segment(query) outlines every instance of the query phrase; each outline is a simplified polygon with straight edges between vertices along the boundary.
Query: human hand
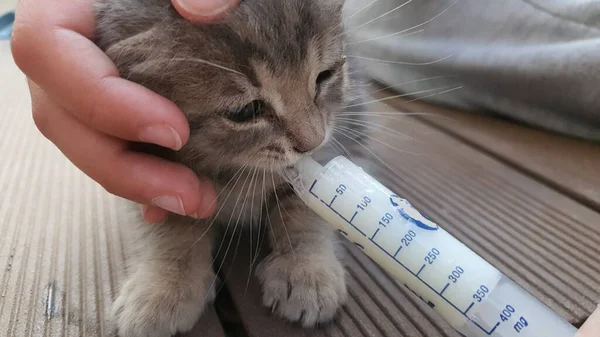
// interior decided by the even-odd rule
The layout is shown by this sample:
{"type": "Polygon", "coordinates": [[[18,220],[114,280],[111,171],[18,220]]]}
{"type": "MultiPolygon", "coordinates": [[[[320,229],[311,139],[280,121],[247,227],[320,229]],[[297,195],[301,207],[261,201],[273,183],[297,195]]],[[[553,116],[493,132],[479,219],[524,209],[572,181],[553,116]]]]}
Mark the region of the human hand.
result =
{"type": "MultiPolygon", "coordinates": [[[[94,30],[93,0],[55,0],[51,1],[21,0],[18,5],[11,45],[15,62],[27,76],[31,94],[33,118],[40,132],[51,141],[80,169],[111,193],[144,205],[144,216],[147,221],[156,222],[164,218],[168,212],[202,218],[211,217],[216,207],[216,193],[209,179],[199,178],[186,167],[129,150],[129,142],[147,142],[178,150],[188,141],[189,126],[183,114],[172,102],[141,86],[121,78],[115,65],[91,40],[94,30]]],[[[172,0],[174,6],[183,17],[196,22],[216,20],[223,16],[226,10],[238,4],[240,0],[172,0]]]]}
{"type": "Polygon", "coordinates": [[[575,336],[576,337],[596,337],[600,336],[600,305],[597,310],[591,315],[585,323],[579,330],[575,336]]]}

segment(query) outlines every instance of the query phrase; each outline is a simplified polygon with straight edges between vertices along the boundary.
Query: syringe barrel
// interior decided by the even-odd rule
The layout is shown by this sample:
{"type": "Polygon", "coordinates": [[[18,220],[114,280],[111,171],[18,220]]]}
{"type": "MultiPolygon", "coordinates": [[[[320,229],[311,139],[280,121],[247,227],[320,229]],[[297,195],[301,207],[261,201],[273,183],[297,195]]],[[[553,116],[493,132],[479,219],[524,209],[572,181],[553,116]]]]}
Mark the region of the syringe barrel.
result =
{"type": "Polygon", "coordinates": [[[576,329],[444,230],[422,215],[406,201],[388,189],[344,157],[337,157],[323,167],[310,158],[303,159],[287,175],[287,179],[294,187],[297,193],[309,207],[337,229],[398,282],[416,294],[462,334],[469,337],[501,336],[550,337],[574,337],[576,329]]]}

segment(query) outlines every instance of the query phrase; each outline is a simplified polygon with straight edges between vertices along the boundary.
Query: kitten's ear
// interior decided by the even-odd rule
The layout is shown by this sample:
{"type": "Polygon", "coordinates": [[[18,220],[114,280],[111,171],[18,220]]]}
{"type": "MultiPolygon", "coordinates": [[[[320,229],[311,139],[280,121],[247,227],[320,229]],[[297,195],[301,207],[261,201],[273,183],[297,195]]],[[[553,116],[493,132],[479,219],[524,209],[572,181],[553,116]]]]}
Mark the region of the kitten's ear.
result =
{"type": "Polygon", "coordinates": [[[144,73],[151,76],[154,73],[159,73],[159,69],[155,69],[156,61],[162,59],[161,55],[165,55],[166,51],[164,39],[166,38],[159,27],[155,27],[114,44],[107,48],[106,53],[109,58],[113,61],[123,76],[130,76],[134,73],[144,73]]]}
{"type": "Polygon", "coordinates": [[[169,45],[164,41],[169,41],[164,32],[160,27],[156,26],[144,32],[136,35],[135,35],[108,47],[105,53],[115,64],[120,72],[120,76],[150,88],[156,91],[164,91],[165,88],[156,88],[157,85],[168,85],[167,69],[164,66],[170,66],[169,57],[169,45]]]}

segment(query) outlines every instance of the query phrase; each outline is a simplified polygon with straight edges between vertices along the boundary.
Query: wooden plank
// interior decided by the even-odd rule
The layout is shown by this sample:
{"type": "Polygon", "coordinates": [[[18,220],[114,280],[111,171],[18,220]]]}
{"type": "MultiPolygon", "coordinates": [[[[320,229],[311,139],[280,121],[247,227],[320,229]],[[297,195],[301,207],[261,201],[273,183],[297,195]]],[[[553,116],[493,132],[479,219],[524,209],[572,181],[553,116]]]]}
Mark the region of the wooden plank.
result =
{"type": "MultiPolygon", "coordinates": [[[[535,129],[487,116],[459,112],[418,102],[399,99],[385,101],[400,111],[405,111],[409,113],[425,113],[415,117],[479,149],[495,156],[517,168],[583,202],[600,211],[600,207],[600,144],[589,142],[535,129]]],[[[384,98],[394,94],[387,91],[382,91],[375,95],[379,98],[384,98]]]]}
{"type": "MultiPolygon", "coordinates": [[[[589,315],[600,301],[600,249],[597,244],[600,240],[600,213],[580,204],[568,196],[515,169],[501,160],[412,117],[398,114],[398,110],[377,104],[369,109],[372,114],[379,116],[371,126],[373,133],[366,146],[369,150],[354,149],[356,163],[373,163],[363,167],[382,182],[410,200],[417,207],[476,252],[561,315],[572,322],[580,321],[589,315]],[[369,151],[377,155],[384,163],[379,162],[369,151]]],[[[308,331],[293,327],[273,317],[261,305],[260,289],[255,280],[250,280],[250,286],[244,296],[245,285],[248,277],[248,262],[242,258],[231,265],[232,275],[226,281],[250,336],[327,336],[340,333],[344,336],[456,336],[455,332],[426,306],[405,289],[399,287],[358,251],[350,247],[348,258],[350,300],[335,323],[318,330],[308,331]]]]}

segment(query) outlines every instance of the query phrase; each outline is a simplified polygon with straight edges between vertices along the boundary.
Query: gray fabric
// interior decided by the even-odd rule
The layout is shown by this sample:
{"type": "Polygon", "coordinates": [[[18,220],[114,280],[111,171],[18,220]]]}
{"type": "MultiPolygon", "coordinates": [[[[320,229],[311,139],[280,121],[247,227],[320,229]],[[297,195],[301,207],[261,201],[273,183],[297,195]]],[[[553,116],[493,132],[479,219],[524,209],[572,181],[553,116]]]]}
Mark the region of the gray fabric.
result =
{"type": "Polygon", "coordinates": [[[437,91],[421,93],[418,97],[428,96],[429,101],[462,109],[491,113],[550,130],[600,142],[600,97],[597,93],[600,87],[600,0],[378,0],[348,0],[347,6],[349,34],[352,41],[349,45],[349,55],[400,62],[423,63],[444,59],[428,65],[391,64],[377,61],[361,59],[372,77],[405,93],[441,88],[437,91]],[[403,34],[387,36],[426,22],[435,17],[432,21],[403,34]],[[364,24],[403,4],[402,7],[368,24],[364,24]],[[406,84],[401,83],[438,76],[443,77],[406,84]],[[355,16],[349,17],[371,3],[373,4],[355,16]]]}

